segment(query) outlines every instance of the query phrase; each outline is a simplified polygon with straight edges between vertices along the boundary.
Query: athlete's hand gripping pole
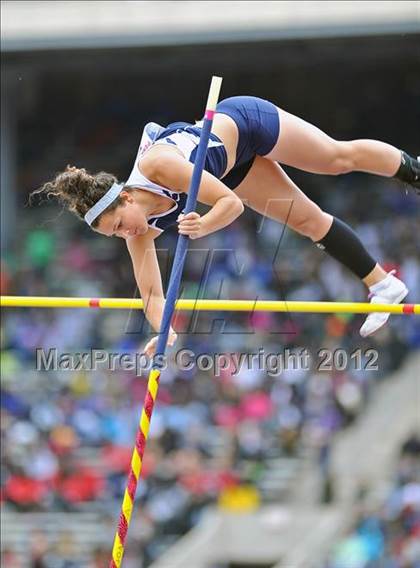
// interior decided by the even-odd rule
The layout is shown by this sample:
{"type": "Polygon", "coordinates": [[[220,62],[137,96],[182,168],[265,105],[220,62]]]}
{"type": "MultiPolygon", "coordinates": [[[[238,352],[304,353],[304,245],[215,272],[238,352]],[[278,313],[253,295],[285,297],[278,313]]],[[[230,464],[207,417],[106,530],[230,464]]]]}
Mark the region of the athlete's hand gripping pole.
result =
{"type": "MultiPolygon", "coordinates": [[[[149,374],[147,391],[144,403],[131,461],[131,465],[114,542],[110,564],[110,568],[120,568],[124,552],[125,542],[132,513],[137,485],[139,477],[152,414],[158,390],[161,369],[156,361],[162,360],[165,353],[169,331],[179,288],[188,246],[188,237],[184,235],[179,235],[176,248],[159,335],[158,341],[155,353],[155,361],[149,374]]],[[[209,91],[202,131],[185,208],[185,214],[194,210],[196,206],[197,196],[202,175],[213,118],[218,100],[222,81],[221,77],[213,77],[209,91]]]]}

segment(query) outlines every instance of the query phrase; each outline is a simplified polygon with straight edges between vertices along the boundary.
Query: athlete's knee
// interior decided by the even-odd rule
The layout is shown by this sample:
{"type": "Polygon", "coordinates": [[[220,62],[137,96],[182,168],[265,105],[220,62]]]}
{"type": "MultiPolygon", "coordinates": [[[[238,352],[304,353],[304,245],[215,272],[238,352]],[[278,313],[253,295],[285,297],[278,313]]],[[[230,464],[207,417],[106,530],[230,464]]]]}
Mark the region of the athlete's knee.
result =
{"type": "Polygon", "coordinates": [[[321,210],[319,207],[314,204],[314,207],[304,215],[300,216],[296,219],[292,219],[290,223],[288,223],[291,228],[302,235],[310,238],[314,241],[319,240],[325,233],[331,223],[330,215],[321,210]]]}
{"type": "Polygon", "coordinates": [[[328,173],[331,175],[338,175],[348,173],[353,171],[356,169],[357,159],[357,152],[354,144],[350,141],[334,141],[332,145],[332,150],[328,168],[328,173]]]}

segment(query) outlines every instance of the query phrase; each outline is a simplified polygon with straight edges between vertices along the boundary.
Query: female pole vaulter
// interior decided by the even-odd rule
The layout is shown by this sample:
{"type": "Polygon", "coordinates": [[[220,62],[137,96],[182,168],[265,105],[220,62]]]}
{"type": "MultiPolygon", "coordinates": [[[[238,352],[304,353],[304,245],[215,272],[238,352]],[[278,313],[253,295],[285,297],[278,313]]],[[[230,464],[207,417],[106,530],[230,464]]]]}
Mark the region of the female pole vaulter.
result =
{"type": "MultiPolygon", "coordinates": [[[[250,96],[236,96],[221,101],[217,106],[203,174],[197,200],[211,207],[202,217],[196,212],[183,215],[200,133],[200,123],[175,122],[163,127],[153,122],[146,125],[130,176],[125,183],[121,183],[110,173],[100,172],[92,175],[83,168],[69,167],[31,194],[55,195],[97,232],[108,237],[117,236],[125,239],[132,260],[134,273],[141,295],[147,305],[144,312],[154,330],[159,331],[163,311],[164,297],[160,272],[153,240],[170,226],[178,222],[178,233],[197,239],[224,228],[242,214],[245,204],[252,209],[287,226],[312,240],[315,244],[344,265],[367,286],[371,303],[400,303],[409,292],[404,283],[393,275],[395,271],[387,273],[369,253],[351,227],[322,209],[306,196],[285,173],[280,164],[317,174],[337,175],[357,171],[396,179],[411,186],[420,194],[420,161],[405,152],[381,141],[366,139],[338,142],[313,125],[263,99],[250,96]]],[[[386,323],[390,313],[371,313],[359,331],[363,337],[371,335],[386,323]]],[[[153,355],[157,340],[155,336],[144,348],[149,357],[153,355]]],[[[172,328],[167,342],[172,345],[177,337],[172,328]]]]}

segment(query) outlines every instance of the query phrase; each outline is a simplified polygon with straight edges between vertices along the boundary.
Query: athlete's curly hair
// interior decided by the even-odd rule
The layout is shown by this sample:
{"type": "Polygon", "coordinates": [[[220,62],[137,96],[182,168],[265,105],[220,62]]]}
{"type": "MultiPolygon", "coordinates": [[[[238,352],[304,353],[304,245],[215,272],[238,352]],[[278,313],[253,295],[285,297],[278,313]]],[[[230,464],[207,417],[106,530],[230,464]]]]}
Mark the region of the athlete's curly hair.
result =
{"type": "MultiPolygon", "coordinates": [[[[60,202],[66,205],[68,209],[74,213],[82,220],[89,209],[109,190],[113,183],[117,183],[117,178],[113,175],[102,171],[93,175],[87,172],[85,168],[79,168],[68,165],[63,172],[58,173],[54,179],[46,183],[40,188],[34,191],[30,194],[29,201],[31,203],[34,196],[44,196],[48,199],[52,196],[56,197],[60,202]]],[[[110,204],[106,210],[107,212],[113,210],[123,203],[120,196],[115,201],[110,204]]],[[[97,227],[100,217],[99,215],[92,224],[93,227],[97,227]]]]}

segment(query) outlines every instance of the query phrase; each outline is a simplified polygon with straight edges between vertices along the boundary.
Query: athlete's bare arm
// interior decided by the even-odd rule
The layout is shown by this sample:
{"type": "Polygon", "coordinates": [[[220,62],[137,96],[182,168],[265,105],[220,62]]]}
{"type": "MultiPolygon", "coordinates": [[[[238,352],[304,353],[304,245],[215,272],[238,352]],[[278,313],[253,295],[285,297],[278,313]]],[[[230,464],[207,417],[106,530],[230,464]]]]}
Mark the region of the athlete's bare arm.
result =
{"type": "MultiPolygon", "coordinates": [[[[230,224],[244,211],[243,203],[230,189],[214,176],[206,171],[203,171],[197,198],[199,202],[209,205],[211,209],[201,217],[196,213],[190,214],[180,223],[179,232],[187,235],[191,238],[199,238],[221,229],[230,224]]],[[[194,165],[187,161],[178,151],[165,147],[159,147],[155,153],[150,151],[148,157],[141,160],[141,172],[154,182],[169,188],[173,191],[188,192],[193,171],[194,165]]]]}
{"type": "MultiPolygon", "coordinates": [[[[165,301],[160,270],[158,262],[154,240],[160,234],[154,229],[150,227],[146,235],[139,235],[126,240],[127,245],[132,261],[135,278],[144,304],[145,315],[155,331],[159,331],[161,323],[165,301]]],[[[211,206],[211,210],[202,217],[193,212],[185,216],[184,220],[179,223],[179,233],[188,235],[192,238],[197,238],[218,230],[229,224],[241,214],[244,208],[240,199],[228,188],[215,177],[204,171],[198,194],[198,201],[211,206]]],[[[157,152],[150,151],[146,157],[141,160],[141,172],[152,181],[170,189],[173,191],[188,192],[193,170],[193,166],[181,155],[173,149],[159,148],[157,152]]],[[[156,343],[156,337],[146,345],[145,352],[152,356],[156,343]]],[[[177,337],[171,327],[168,343],[172,344],[177,337]]]]}
{"type": "Polygon", "coordinates": [[[135,277],[144,305],[144,312],[153,329],[158,332],[160,328],[163,312],[165,300],[163,291],[161,275],[156,252],[154,240],[160,233],[151,227],[146,234],[133,237],[126,239],[127,247],[131,257],[135,277]]]}

